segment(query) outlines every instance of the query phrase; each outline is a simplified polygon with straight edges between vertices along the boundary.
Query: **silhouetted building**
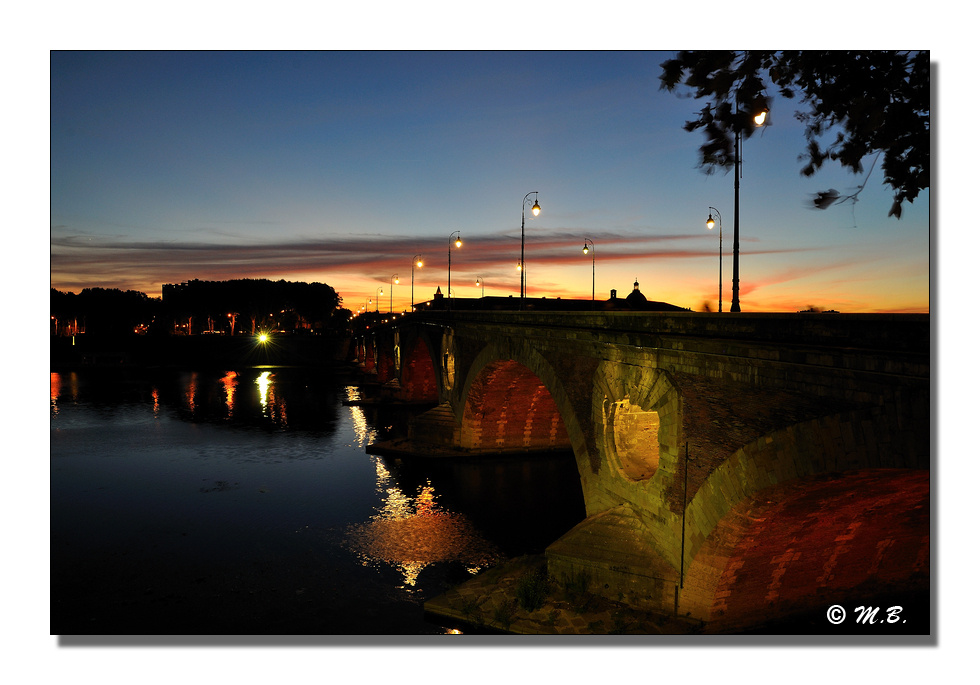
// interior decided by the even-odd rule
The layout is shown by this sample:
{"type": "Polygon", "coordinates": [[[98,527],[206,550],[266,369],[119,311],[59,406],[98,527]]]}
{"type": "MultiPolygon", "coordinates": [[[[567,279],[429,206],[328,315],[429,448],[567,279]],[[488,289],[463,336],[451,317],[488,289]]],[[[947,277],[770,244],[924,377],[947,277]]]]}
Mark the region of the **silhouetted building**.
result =
{"type": "Polygon", "coordinates": [[[616,289],[612,289],[610,298],[602,305],[605,311],[690,311],[689,309],[663,302],[655,301],[649,301],[639,288],[638,280],[634,280],[633,289],[626,298],[618,298],[616,289]]]}
{"type": "MultiPolygon", "coordinates": [[[[526,311],[591,311],[595,310],[614,311],[690,311],[689,309],[662,302],[648,301],[639,289],[639,283],[635,280],[633,291],[625,298],[618,298],[616,289],[612,289],[610,299],[604,302],[600,300],[593,303],[591,299],[533,298],[521,298],[513,296],[502,297],[496,296],[487,296],[479,298],[453,298],[451,302],[452,309],[458,311],[474,311],[478,310],[491,311],[521,310],[526,311]]],[[[438,286],[432,300],[415,304],[416,311],[437,310],[446,310],[449,306],[449,301],[438,286]]]]}

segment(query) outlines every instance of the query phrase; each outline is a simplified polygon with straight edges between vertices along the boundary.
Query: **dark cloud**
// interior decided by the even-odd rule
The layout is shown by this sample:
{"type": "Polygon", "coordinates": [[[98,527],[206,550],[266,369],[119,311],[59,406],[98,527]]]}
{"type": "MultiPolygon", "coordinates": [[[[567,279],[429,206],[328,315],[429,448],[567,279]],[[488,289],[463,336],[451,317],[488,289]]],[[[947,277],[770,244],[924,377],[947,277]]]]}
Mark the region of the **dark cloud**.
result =
{"type": "MultiPolygon", "coordinates": [[[[283,278],[291,281],[291,275],[323,273],[323,280],[338,288],[344,285],[330,281],[341,274],[356,274],[388,284],[392,273],[409,279],[414,254],[422,254],[427,269],[446,269],[449,249],[453,250],[453,270],[500,280],[515,278],[513,270],[520,258],[520,233],[510,232],[470,237],[463,234],[463,248],[451,247],[449,237],[424,239],[379,235],[353,235],[341,238],[313,238],[243,243],[156,241],[145,242],[74,235],[51,237],[51,286],[63,290],[78,290],[85,287],[115,287],[142,290],[154,295],[162,284],[192,279],[223,280],[235,278],[283,278]]],[[[595,243],[597,263],[644,260],[683,259],[714,255],[712,244],[699,235],[620,235],[605,233],[588,236],[595,243]]],[[[582,231],[570,230],[525,235],[525,260],[529,270],[544,265],[583,265],[592,259],[582,253],[583,238],[575,237],[582,231]]]]}

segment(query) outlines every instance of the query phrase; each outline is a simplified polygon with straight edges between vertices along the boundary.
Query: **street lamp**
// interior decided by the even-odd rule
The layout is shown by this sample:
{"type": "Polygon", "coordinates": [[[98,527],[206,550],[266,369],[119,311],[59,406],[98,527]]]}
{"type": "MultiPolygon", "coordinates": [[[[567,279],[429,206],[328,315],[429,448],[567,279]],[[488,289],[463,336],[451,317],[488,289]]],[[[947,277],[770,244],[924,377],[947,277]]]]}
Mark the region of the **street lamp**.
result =
{"type": "MultiPolygon", "coordinates": [[[[735,123],[735,162],[734,193],[734,227],[733,250],[733,295],[731,312],[740,312],[739,297],[739,190],[741,171],[741,146],[742,118],[736,116],[735,123]]],[[[768,112],[768,108],[762,106],[752,118],[757,127],[764,125],[768,112]]],[[[739,106],[736,98],[736,111],[739,106]]]]}
{"type": "Polygon", "coordinates": [[[391,276],[390,282],[389,299],[389,312],[391,315],[392,311],[393,285],[400,283],[399,278],[397,274],[391,276]]]}
{"type": "Polygon", "coordinates": [[[383,287],[378,287],[377,289],[377,293],[376,312],[380,311],[379,310],[380,296],[383,295],[383,287]]]}
{"type": "Polygon", "coordinates": [[[529,202],[530,195],[535,195],[534,202],[532,209],[532,215],[537,216],[540,212],[540,207],[537,200],[538,190],[527,193],[522,203],[521,250],[521,258],[519,268],[521,275],[521,307],[523,310],[523,303],[526,292],[526,268],[524,256],[525,250],[525,209],[529,202]]]}
{"type": "Polygon", "coordinates": [[[460,248],[462,244],[461,240],[460,231],[454,231],[450,236],[450,242],[448,250],[448,267],[447,290],[448,306],[451,310],[452,303],[451,292],[451,255],[453,244],[455,242],[455,247],[460,248]],[[453,242],[453,236],[457,237],[453,242]]]}
{"type": "Polygon", "coordinates": [[[592,261],[592,309],[594,309],[595,299],[595,247],[593,242],[591,239],[585,238],[585,243],[583,247],[583,253],[587,255],[590,253],[590,247],[591,245],[592,261]]]}
{"type": "Polygon", "coordinates": [[[482,277],[478,277],[475,284],[477,287],[481,287],[481,298],[485,296],[485,281],[482,277]]]}
{"type": "Polygon", "coordinates": [[[414,271],[416,266],[421,269],[423,265],[422,256],[417,254],[413,257],[412,270],[411,299],[411,311],[415,312],[414,311],[414,271]]]}
{"type": "Polygon", "coordinates": [[[716,215],[717,213],[719,230],[719,305],[718,312],[722,313],[722,227],[721,214],[716,208],[709,206],[709,213],[706,225],[709,230],[714,228],[715,222],[712,212],[713,210],[716,215]]]}

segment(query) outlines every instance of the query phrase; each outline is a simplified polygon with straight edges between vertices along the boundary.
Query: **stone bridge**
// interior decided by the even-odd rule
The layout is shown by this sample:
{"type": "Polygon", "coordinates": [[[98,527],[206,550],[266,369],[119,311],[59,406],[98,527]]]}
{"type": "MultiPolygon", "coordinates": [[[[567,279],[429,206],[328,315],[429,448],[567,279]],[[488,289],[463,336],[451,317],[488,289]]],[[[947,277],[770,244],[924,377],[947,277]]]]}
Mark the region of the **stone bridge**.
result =
{"type": "Polygon", "coordinates": [[[724,631],[828,605],[929,590],[930,328],[929,315],[626,313],[469,312],[418,313],[356,335],[354,342],[359,362],[380,381],[391,399],[433,403],[436,407],[415,419],[403,448],[423,455],[561,450],[575,454],[587,518],[546,549],[549,572],[556,578],[587,580],[592,591],[641,608],[678,612],[724,631]]]}

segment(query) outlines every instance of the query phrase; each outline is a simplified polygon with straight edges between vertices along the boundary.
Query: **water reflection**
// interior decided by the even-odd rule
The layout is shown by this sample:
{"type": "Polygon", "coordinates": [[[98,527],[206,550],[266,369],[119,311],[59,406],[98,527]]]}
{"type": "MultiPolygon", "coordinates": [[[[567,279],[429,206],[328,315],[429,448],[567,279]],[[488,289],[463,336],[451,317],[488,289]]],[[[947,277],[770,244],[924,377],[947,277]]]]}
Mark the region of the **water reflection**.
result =
{"type": "Polygon", "coordinates": [[[420,488],[415,496],[409,496],[399,487],[380,457],[372,456],[377,476],[377,489],[382,498],[378,511],[368,522],[350,527],[348,531],[348,542],[352,549],[360,555],[365,565],[385,563],[402,573],[404,589],[414,587],[422,570],[431,564],[442,562],[462,563],[472,575],[493,563],[499,556],[499,551],[481,535],[464,515],[443,509],[436,502],[437,497],[434,487],[428,482],[420,488]]]}
{"type": "Polygon", "coordinates": [[[52,372],[50,381],[51,385],[50,390],[50,398],[52,415],[57,415],[59,411],[59,402],[67,391],[70,400],[74,403],[78,402],[79,388],[79,381],[77,373],[73,372],[66,374],[52,372]]]}
{"type": "Polygon", "coordinates": [[[235,371],[227,371],[220,381],[225,391],[225,404],[227,408],[227,417],[231,418],[233,414],[235,394],[238,383],[238,373],[235,371]]]}
{"type": "MultiPolygon", "coordinates": [[[[370,425],[366,414],[360,406],[352,405],[349,407],[355,435],[356,447],[363,447],[370,443],[375,441],[377,437],[377,431],[370,425]]],[[[355,386],[347,386],[345,389],[347,402],[353,402],[362,399],[359,389],[355,386]]]]}
{"type": "MultiPolygon", "coordinates": [[[[50,373],[50,414],[53,419],[63,413],[67,401],[75,404],[94,402],[107,408],[119,402],[141,404],[151,408],[153,417],[159,419],[169,412],[178,418],[195,422],[217,422],[245,427],[261,427],[277,431],[311,430],[320,433],[333,433],[339,420],[340,399],[336,380],[327,373],[320,374],[304,369],[272,368],[211,371],[186,371],[85,368],[79,371],[50,373]]],[[[374,439],[366,417],[358,408],[356,419],[363,444],[374,439]]]]}
{"type": "Polygon", "coordinates": [[[193,416],[196,409],[196,398],[198,390],[198,376],[197,372],[192,372],[184,393],[185,401],[186,406],[193,416]]]}
{"type": "Polygon", "coordinates": [[[269,417],[268,411],[270,390],[272,383],[272,374],[268,371],[264,371],[259,376],[255,382],[259,389],[259,399],[262,409],[263,415],[269,417]]]}

